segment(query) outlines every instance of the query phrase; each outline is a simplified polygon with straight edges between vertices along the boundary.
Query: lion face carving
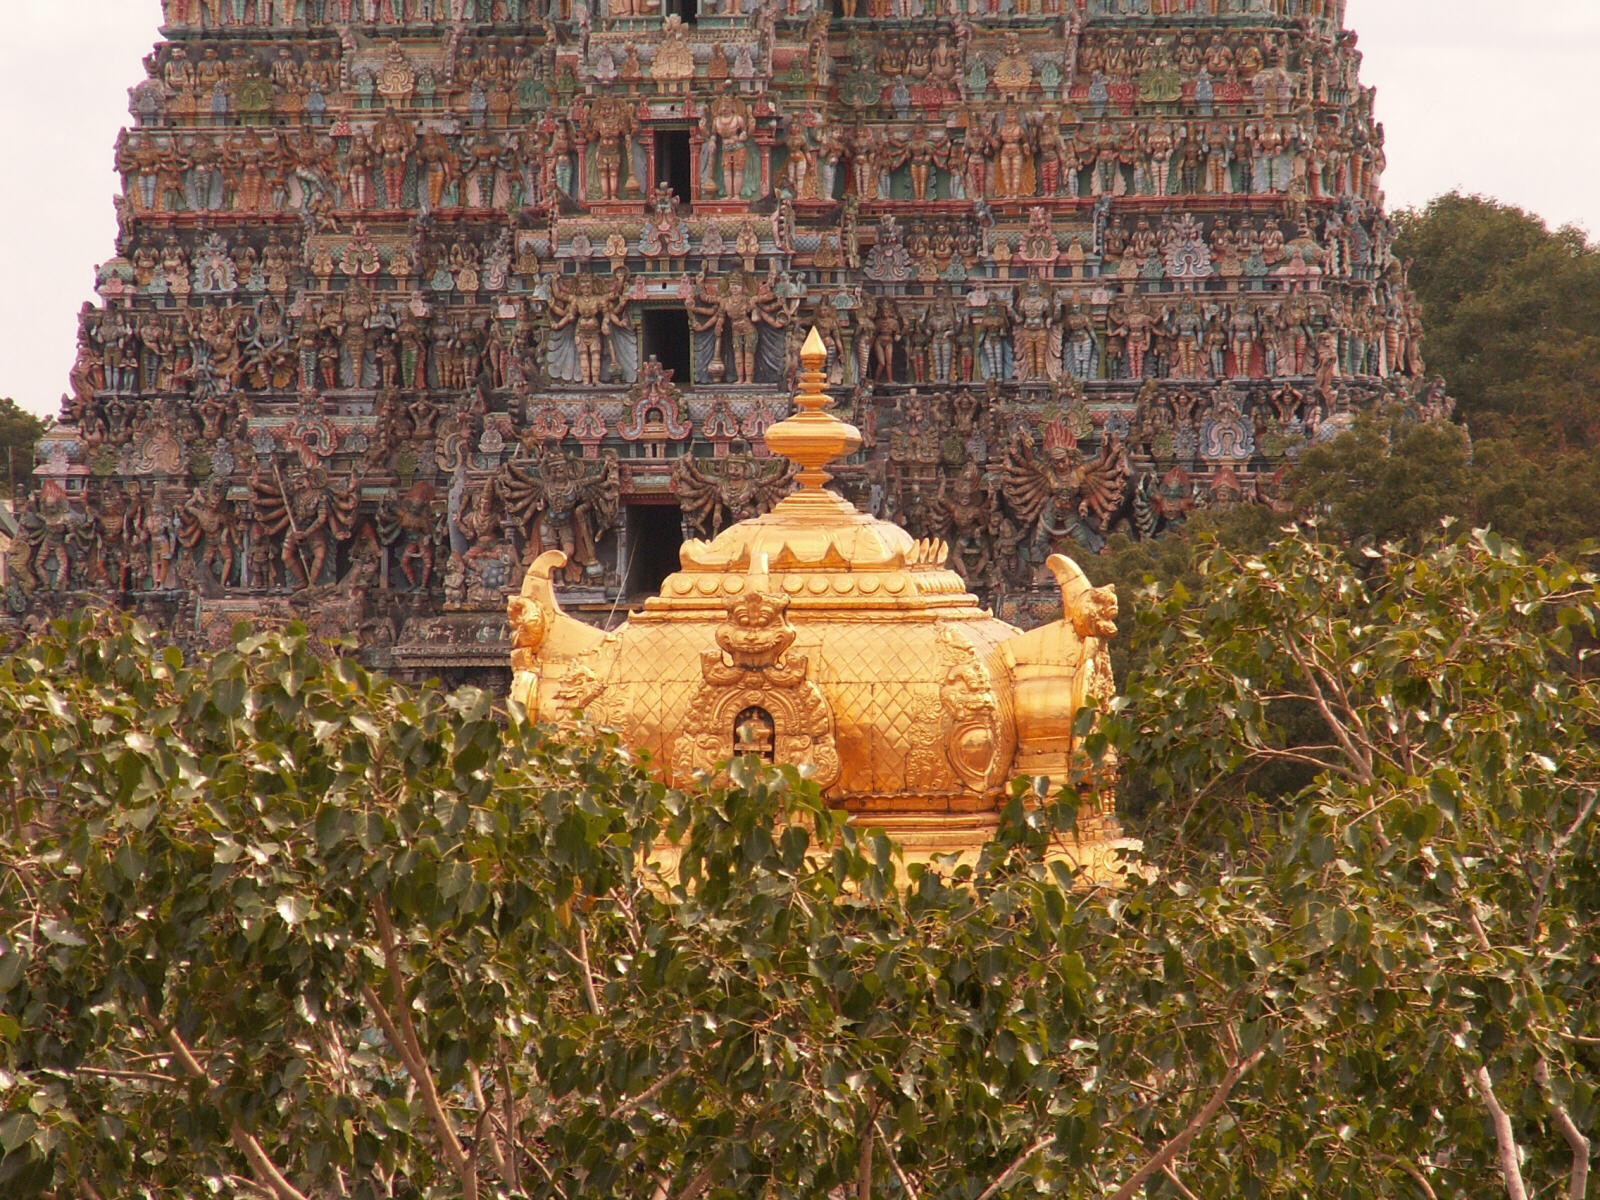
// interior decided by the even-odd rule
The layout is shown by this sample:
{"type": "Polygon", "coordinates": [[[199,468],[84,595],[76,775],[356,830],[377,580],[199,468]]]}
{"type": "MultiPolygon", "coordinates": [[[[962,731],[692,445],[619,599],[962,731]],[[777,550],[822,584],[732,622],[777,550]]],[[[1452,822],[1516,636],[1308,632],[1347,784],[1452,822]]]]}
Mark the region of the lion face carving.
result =
{"type": "Polygon", "coordinates": [[[1116,621],[1119,614],[1119,601],[1114,588],[1107,586],[1087,590],[1078,596],[1069,616],[1073,627],[1080,637],[1107,639],[1115,637],[1118,631],[1116,621]]]}

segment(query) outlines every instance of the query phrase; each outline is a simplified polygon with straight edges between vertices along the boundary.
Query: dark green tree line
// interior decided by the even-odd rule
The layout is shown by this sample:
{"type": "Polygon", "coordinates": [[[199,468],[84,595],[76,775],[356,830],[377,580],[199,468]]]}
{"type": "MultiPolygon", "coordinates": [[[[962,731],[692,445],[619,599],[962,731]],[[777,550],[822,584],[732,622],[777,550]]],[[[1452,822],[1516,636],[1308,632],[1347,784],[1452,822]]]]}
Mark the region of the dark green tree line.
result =
{"type": "Polygon", "coordinates": [[[8,497],[29,492],[31,475],[35,465],[35,448],[48,428],[48,423],[23,410],[10,398],[0,398],[0,490],[0,494],[8,497]]]}

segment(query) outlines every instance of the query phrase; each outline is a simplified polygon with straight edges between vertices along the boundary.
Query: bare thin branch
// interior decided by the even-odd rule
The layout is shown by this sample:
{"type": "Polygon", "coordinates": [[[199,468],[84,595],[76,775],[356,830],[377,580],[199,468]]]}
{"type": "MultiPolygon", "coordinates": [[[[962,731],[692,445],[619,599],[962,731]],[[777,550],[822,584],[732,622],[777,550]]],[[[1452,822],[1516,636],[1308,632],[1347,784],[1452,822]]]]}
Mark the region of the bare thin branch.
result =
{"type": "Polygon", "coordinates": [[[1540,922],[1559,857],[1594,813],[1600,800],[1600,789],[1592,789],[1589,794],[1587,801],[1573,822],[1551,847],[1527,924],[1526,939],[1530,947],[1535,943],[1540,922]]]}
{"type": "Polygon", "coordinates": [[[703,1168],[693,1176],[678,1194],[676,1200],[695,1200],[708,1189],[713,1179],[712,1168],[708,1166],[703,1168]]]}
{"type": "Polygon", "coordinates": [[[502,1037],[502,1064],[505,1135],[511,1172],[510,1184],[515,1191],[522,1191],[520,1156],[521,1152],[517,1129],[515,1093],[511,1085],[510,1057],[504,1053],[504,1041],[502,1037]]]}
{"type": "Polygon", "coordinates": [[[476,1168],[464,1151],[452,1121],[444,1109],[410,1015],[399,957],[398,939],[385,901],[380,897],[373,905],[375,923],[382,946],[394,1010],[390,1013],[372,987],[363,980],[362,994],[384,1034],[398,1054],[423,1098],[451,1167],[461,1181],[465,1200],[477,1200],[477,1181],[476,1168]]]}
{"type": "Polygon", "coordinates": [[[512,1181],[510,1168],[499,1138],[486,1125],[493,1111],[486,1099],[482,1083],[481,1074],[476,1064],[469,1064],[469,1078],[473,1094],[480,1111],[480,1134],[478,1140],[479,1145],[487,1142],[490,1155],[494,1162],[500,1179],[509,1185],[512,1181]]]}
{"type": "Polygon", "coordinates": [[[1339,744],[1359,781],[1366,785],[1372,782],[1373,772],[1370,754],[1365,754],[1356,746],[1345,723],[1334,713],[1323,689],[1318,668],[1313,664],[1295,638],[1291,637],[1285,641],[1286,649],[1299,667],[1302,675],[1311,691],[1312,702],[1321,714],[1330,732],[1339,744]]]}
{"type": "Polygon", "coordinates": [[[1232,1066],[1206,1102],[1185,1127],[1164,1145],[1118,1189],[1109,1196],[1106,1200],[1131,1200],[1151,1177],[1169,1164],[1191,1144],[1215,1119],[1225,1105],[1234,1087],[1266,1055],[1266,1048],[1262,1047],[1232,1066]]]}
{"type": "Polygon", "coordinates": [[[1414,1165],[1401,1159],[1391,1158],[1391,1162],[1414,1182],[1427,1200],[1438,1200],[1437,1194],[1423,1173],[1414,1165]]]}
{"type": "Polygon", "coordinates": [[[1542,1056],[1535,1065],[1536,1079],[1558,1127],[1572,1154],[1572,1163],[1569,1181],[1569,1200],[1586,1200],[1591,1142],[1579,1130],[1565,1105],[1561,1103],[1554,1090],[1547,1061],[1542,1056]]]}
{"type": "Polygon", "coordinates": [[[611,1114],[612,1121],[619,1119],[653,1098],[673,1082],[684,1074],[687,1069],[685,1066],[679,1066],[661,1077],[638,1095],[624,1100],[611,1114]]]}
{"type": "MultiPolygon", "coordinates": [[[[259,1179],[278,1200],[307,1200],[304,1194],[294,1187],[278,1169],[259,1142],[237,1119],[231,1122],[230,1136],[236,1148],[244,1155],[259,1179]]],[[[171,1027],[163,1027],[163,1035],[182,1068],[194,1078],[202,1081],[210,1088],[216,1088],[215,1083],[176,1029],[171,1027]]]]}
{"type": "Polygon", "coordinates": [[[120,1081],[143,1082],[165,1085],[173,1085],[179,1082],[175,1077],[159,1073],[133,1070],[121,1070],[80,1066],[69,1070],[61,1070],[47,1069],[41,1073],[68,1079],[76,1075],[83,1075],[120,1081]]]}
{"type": "Polygon", "coordinates": [[[602,1016],[602,1011],[598,994],[594,980],[594,974],[590,959],[589,948],[586,930],[580,922],[578,930],[580,957],[583,974],[583,982],[586,999],[591,1012],[594,1016],[602,1016]]]}
{"type": "Polygon", "coordinates": [[[1470,1079],[1470,1085],[1475,1088],[1489,1112],[1495,1133],[1497,1148],[1497,1156],[1508,1200],[1529,1200],[1520,1165],[1520,1153],[1511,1121],[1495,1094],[1491,1077],[1487,1066],[1482,1066],[1470,1079]]]}
{"type": "Polygon", "coordinates": [[[1170,1164],[1164,1164],[1161,1169],[1161,1173],[1169,1180],[1178,1191],[1183,1200],[1199,1200],[1195,1193],[1185,1185],[1173,1169],[1170,1164]]]}
{"type": "Polygon", "coordinates": [[[992,1200],[1009,1182],[1012,1177],[1024,1164],[1027,1160],[1050,1144],[1054,1139],[1053,1135],[1039,1140],[1021,1153],[979,1196],[977,1200],[992,1200]]]}
{"type": "Polygon", "coordinates": [[[903,1192],[912,1200],[921,1200],[919,1189],[914,1184],[901,1167],[891,1145],[885,1137],[878,1121],[874,1120],[873,1128],[886,1157],[903,1192]]]}

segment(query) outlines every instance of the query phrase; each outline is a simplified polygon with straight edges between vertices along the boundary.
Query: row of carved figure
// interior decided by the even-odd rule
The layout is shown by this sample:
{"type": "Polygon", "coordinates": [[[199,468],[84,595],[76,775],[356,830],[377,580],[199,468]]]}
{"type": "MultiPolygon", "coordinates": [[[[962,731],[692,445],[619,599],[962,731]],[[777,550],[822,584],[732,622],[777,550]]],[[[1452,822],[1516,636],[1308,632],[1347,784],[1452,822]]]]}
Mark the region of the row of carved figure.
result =
{"type": "MultiPolygon", "coordinates": [[[[85,313],[65,414],[92,443],[117,442],[133,417],[117,396],[181,394],[203,400],[239,392],[428,391],[508,390],[522,394],[536,385],[630,383],[642,374],[637,325],[623,289],[580,274],[570,289],[557,292],[544,318],[519,305],[516,318],[441,311],[424,317],[408,304],[382,305],[362,288],[307,304],[304,317],[292,321],[270,296],[253,306],[212,304],[174,312],[111,308],[85,313]]],[[[1279,298],[1153,300],[1136,291],[1094,306],[1033,280],[1012,289],[979,289],[962,305],[949,296],[920,301],[861,295],[859,304],[843,310],[824,298],[808,314],[830,351],[830,375],[837,384],[993,380],[1025,383],[1158,378],[1191,379],[1314,377],[1325,390],[1338,378],[1404,375],[1418,379],[1425,373],[1420,315],[1411,293],[1371,291],[1353,298],[1295,293],[1279,298]]],[[[703,276],[690,287],[686,302],[697,383],[779,383],[793,374],[796,317],[766,285],[736,272],[718,281],[703,276]]]]}
{"type": "MultiPolygon", "coordinates": [[[[164,22],[174,29],[347,26],[358,23],[382,27],[417,25],[433,27],[447,22],[517,23],[544,15],[556,7],[545,0],[162,0],[164,22]]],[[[1093,17],[1303,17],[1318,21],[1342,22],[1345,0],[968,0],[964,11],[988,15],[1049,15],[1075,11],[1093,17]]],[[[936,6],[917,0],[871,0],[863,11],[847,1],[840,15],[906,18],[937,15],[936,6]]],[[[620,15],[640,16],[657,11],[659,5],[631,0],[620,15]]],[[[810,10],[812,0],[789,0],[785,9],[789,16],[810,10]]],[[[617,16],[614,4],[603,10],[617,16]]]]}
{"type": "Polygon", "coordinates": [[[502,222],[470,226],[429,221],[397,232],[356,220],[348,232],[304,230],[306,236],[228,234],[202,228],[189,238],[136,220],[122,242],[123,253],[100,268],[101,294],[107,297],[218,297],[261,292],[280,297],[308,285],[327,292],[335,280],[389,281],[401,290],[463,293],[525,291],[546,298],[540,249],[579,264],[605,259],[614,273],[628,265],[652,273],[682,274],[692,254],[709,273],[720,274],[725,257],[741,261],[748,275],[765,256],[770,270],[794,256],[800,238],[811,238],[810,266],[814,271],[862,270],[867,280],[883,283],[965,283],[976,277],[1022,273],[1149,283],[1215,281],[1299,287],[1315,280],[1375,280],[1399,269],[1390,252],[1395,228],[1378,207],[1347,200],[1305,209],[1292,219],[1119,213],[1108,199],[1094,209],[1087,227],[1070,221],[1070,234],[1058,233],[1051,212],[1035,205],[1024,228],[992,217],[880,218],[869,252],[862,254],[859,206],[847,201],[832,226],[798,225],[792,205],[780,203],[769,218],[684,218],[673,196],[664,193],[648,215],[605,219],[559,219],[553,231],[515,231],[502,222]]]}
{"type": "MultiPolygon", "coordinates": [[[[1135,290],[1098,305],[1034,279],[1010,288],[980,287],[959,303],[950,295],[922,300],[842,293],[816,302],[808,312],[829,350],[834,383],[1100,380],[1312,377],[1324,385],[1345,377],[1423,376],[1420,310],[1408,290],[1379,288],[1344,296],[1293,292],[1284,296],[1151,298],[1135,290]]],[[[292,319],[272,296],[250,305],[212,303],[174,311],[112,307],[84,312],[66,416],[115,441],[118,419],[89,403],[98,395],[178,394],[205,397],[240,391],[266,392],[506,389],[523,394],[535,385],[632,383],[641,371],[637,313],[622,274],[606,283],[586,273],[556,287],[542,313],[525,304],[474,313],[379,302],[365,286],[305,302],[303,315],[292,319]]],[[[734,273],[684,282],[696,384],[779,382],[792,375],[798,306],[787,305],[765,280],[734,273]]]]}
{"type": "MultiPolygon", "coordinates": [[[[847,39],[843,56],[857,75],[870,73],[889,83],[903,77],[912,89],[934,87],[948,99],[979,97],[991,88],[1000,96],[1020,97],[1036,90],[1050,95],[1088,82],[1090,103],[1125,102],[1132,96],[1149,103],[1174,103],[1181,99],[1238,102],[1270,95],[1277,100],[1296,85],[1288,76],[1291,72],[1320,71],[1331,76],[1324,85],[1312,81],[1312,93],[1337,87],[1353,94],[1352,70],[1329,71],[1348,47],[1307,46],[1298,38],[1279,32],[1219,31],[1204,36],[1194,31],[1109,31],[1070,29],[1066,39],[1024,39],[1018,32],[1007,32],[998,46],[979,47],[975,39],[978,29],[958,16],[947,30],[906,34],[891,30],[870,50],[854,31],[847,39]],[[1123,85],[1135,85],[1134,93],[1123,92],[1123,85]],[[1235,95],[1235,84],[1249,90],[1235,95]]],[[[932,98],[925,89],[915,97],[920,105],[932,98]]]]}
{"type": "MultiPolygon", "coordinates": [[[[174,399],[112,414],[119,436],[139,440],[138,458],[152,468],[144,481],[93,480],[86,494],[70,498],[53,476],[22,508],[9,563],[16,593],[93,588],[115,591],[307,588],[333,585],[413,590],[443,586],[448,603],[493,608],[527,562],[547,548],[568,555],[567,585],[616,586],[616,531],[625,468],[609,450],[582,459],[553,449],[569,430],[532,412],[520,433],[511,413],[489,413],[480,393],[468,393],[449,411],[427,397],[383,396],[376,436],[359,444],[337,435],[314,394],[303,399],[300,414],[274,434],[254,425],[237,398],[174,399]],[[457,477],[469,460],[445,453],[451,444],[484,447],[501,431],[487,460],[473,458],[478,483],[452,504],[430,479],[457,477]],[[393,449],[404,441],[437,466],[416,484],[395,486],[393,449]]],[[[957,570],[978,587],[1026,586],[1047,554],[1064,546],[1098,551],[1113,532],[1152,537],[1204,500],[1271,499],[1283,466],[1305,446],[1349,428],[1356,412],[1382,401],[1398,403],[1414,421],[1448,421],[1454,406],[1440,383],[1374,385],[1157,384],[1143,386],[1132,409],[1092,412],[1071,383],[1053,388],[1049,410],[1024,405],[998,384],[854,399],[868,457],[845,481],[863,503],[921,535],[950,541],[957,570]]],[[[785,460],[683,456],[673,460],[672,483],[688,535],[707,537],[770,508],[793,484],[793,469],[785,460]]],[[[676,394],[658,375],[640,390],[640,406],[670,405],[676,394]]],[[[80,444],[77,454],[90,459],[98,448],[80,444]]]]}
{"type": "Polygon", "coordinates": [[[348,112],[398,105],[425,109],[456,107],[473,120],[505,122],[512,110],[533,108],[548,102],[552,84],[571,90],[575,80],[569,63],[559,81],[554,48],[542,40],[468,40],[453,30],[440,50],[431,50],[415,62],[398,41],[391,43],[381,58],[355,56],[354,43],[313,40],[297,45],[167,43],[146,61],[147,79],[130,91],[130,112],[143,124],[224,122],[238,116],[301,118],[317,124],[348,112]]]}
{"type": "MultiPolygon", "coordinates": [[[[1165,86],[1170,103],[1198,82],[1213,89],[1241,83],[1254,90],[1262,73],[1272,73],[1260,86],[1277,92],[1279,73],[1311,71],[1310,94],[1356,94],[1359,57],[1350,42],[1305,44],[1280,32],[1160,32],[1080,31],[1068,39],[1063,53],[1057,40],[1046,55],[1011,32],[998,47],[975,49],[976,28],[958,15],[948,26],[907,35],[892,30],[869,52],[860,40],[847,40],[841,57],[857,72],[870,71],[888,84],[903,76],[913,88],[929,84],[951,100],[983,92],[992,83],[1000,95],[1026,95],[1034,86],[1049,94],[1080,81],[1099,81],[1110,88],[1136,81],[1141,98],[1158,103],[1165,86]]],[[[421,90],[424,72],[432,88],[450,91],[520,89],[533,83],[543,63],[530,39],[473,38],[457,29],[440,53],[429,42],[419,49],[420,69],[400,42],[392,42],[382,64],[347,67],[346,40],[303,39],[303,57],[286,45],[169,43],[154,60],[167,103],[189,95],[207,104],[217,88],[266,77],[273,86],[273,107],[281,111],[301,108],[312,92],[330,100],[342,90],[365,102],[374,94],[400,99],[421,90]]],[[[650,79],[657,54],[652,40],[623,43],[597,42],[591,47],[585,71],[600,83],[650,79]]],[[[728,49],[717,41],[702,66],[707,79],[754,76],[736,67],[748,51],[742,42],[728,49]]],[[[825,25],[816,24],[802,35],[809,41],[826,33],[825,25]]]]}
{"type": "MultiPolygon", "coordinates": [[[[190,490],[132,482],[95,484],[85,503],[74,502],[53,482],[23,504],[8,564],[15,601],[34,591],[293,590],[337,585],[350,589],[380,586],[399,591],[443,588],[446,607],[497,608],[526,565],[544,549],[561,549],[569,559],[563,582],[570,586],[616,586],[615,547],[602,556],[600,545],[616,531],[619,511],[618,463],[611,455],[589,460],[548,455],[510,459],[466,498],[454,517],[433,483],[420,483],[364,504],[360,479],[334,477],[324,466],[261,465],[243,480],[216,477],[190,490]]],[[[970,466],[952,477],[940,468],[934,488],[894,470],[881,509],[922,536],[947,536],[955,548],[953,564],[975,585],[1026,584],[1030,565],[1064,541],[1096,549],[1126,506],[1127,458],[1118,442],[1087,462],[1072,448],[1049,442],[1042,453],[1023,435],[1006,451],[998,488],[970,466]]],[[[763,513],[792,487],[792,470],[782,461],[702,460],[678,458],[673,476],[688,533],[710,537],[731,522],[763,513]]]]}
{"type": "Polygon", "coordinates": [[[1314,377],[1323,385],[1345,377],[1421,376],[1424,372],[1420,312],[1410,293],[1364,293],[1352,304],[1340,298],[1293,293],[1281,299],[1243,298],[1229,302],[1186,297],[1155,302],[1135,291],[1099,307],[1059,296],[1035,279],[1012,290],[982,289],[964,307],[947,298],[930,302],[864,296],[850,328],[828,304],[819,305],[817,320],[840,381],[939,382],[994,379],[1034,383],[1071,378],[1079,381],[1157,378],[1194,379],[1314,377]]]}
{"type": "Polygon", "coordinates": [[[970,200],[1040,197],[1286,195],[1303,200],[1350,195],[1374,202],[1384,163],[1381,128],[1369,138],[1358,125],[1345,126],[1337,117],[1319,122],[1308,111],[1299,119],[1090,121],[1064,126],[1056,110],[1027,111],[1011,104],[990,115],[969,109],[965,128],[912,121],[905,129],[865,124],[827,125],[814,135],[791,122],[784,138],[785,157],[776,169],[778,182],[800,199],[836,199],[852,193],[862,200],[970,200]]]}
{"type": "MultiPolygon", "coordinates": [[[[798,119],[787,122],[771,185],[792,198],[923,201],[1070,197],[1283,194],[1297,213],[1313,200],[1352,196],[1376,205],[1382,165],[1381,142],[1357,143],[1331,124],[1309,134],[1298,123],[1097,123],[1064,134],[1052,112],[1027,115],[1010,106],[987,122],[976,114],[965,131],[917,122],[900,131],[864,125],[826,126],[814,135],[798,119]]],[[[267,133],[246,129],[215,135],[157,135],[137,130],[119,143],[116,163],[123,177],[125,222],[150,214],[302,212],[330,226],[334,214],[379,210],[536,208],[559,194],[595,200],[643,200],[651,172],[645,140],[627,104],[599,102],[587,107],[584,126],[547,119],[505,138],[485,130],[453,135],[388,114],[371,128],[336,137],[314,130],[267,133]]],[[[756,124],[747,103],[723,96],[704,113],[692,199],[757,199],[767,169],[757,169],[756,124]]]]}
{"type": "MultiPolygon", "coordinates": [[[[1079,100],[1098,118],[1114,108],[1192,104],[1208,115],[1219,107],[1288,109],[1295,102],[1370,102],[1358,83],[1360,57],[1349,41],[1307,43],[1278,33],[1215,33],[1203,41],[1193,32],[1160,34],[1072,33],[1064,47],[1054,40],[1044,52],[1010,32],[1000,48],[979,49],[973,25],[958,15],[947,29],[905,36],[893,31],[869,44],[852,31],[835,65],[824,22],[813,22],[803,36],[806,55],[818,58],[809,73],[792,57],[790,86],[839,78],[840,98],[853,109],[877,106],[937,113],[946,104],[987,98],[1019,101],[1039,95],[1079,100]]],[[[356,56],[354,41],[308,41],[300,55],[288,45],[169,43],[148,61],[149,78],[131,94],[132,110],[141,121],[225,119],[240,114],[300,116],[317,122],[338,113],[396,104],[429,108],[456,94],[472,119],[505,121],[512,112],[547,104],[552,86],[564,98],[583,81],[605,87],[654,83],[676,91],[698,76],[715,88],[731,80],[762,87],[785,82],[762,68],[763,52],[757,42],[711,43],[699,61],[687,41],[687,27],[669,19],[658,41],[595,42],[577,65],[556,56],[551,39],[472,39],[454,29],[440,49],[424,48],[415,59],[395,40],[381,59],[356,56]]]]}
{"type": "Polygon", "coordinates": [[[604,578],[594,547],[617,525],[619,486],[616,459],[609,454],[594,462],[553,454],[508,461],[452,519],[444,494],[428,481],[366,497],[356,469],[341,479],[322,464],[284,463],[271,453],[253,459],[253,471],[246,477],[213,476],[198,487],[146,484],[139,481],[95,483],[85,497],[72,498],[53,480],[22,504],[8,563],[14,602],[32,591],[102,590],[111,592],[193,590],[384,586],[399,591],[444,586],[447,601],[467,602],[454,587],[475,580],[474,603],[492,608],[501,604],[522,555],[536,556],[541,549],[562,549],[575,564],[569,583],[604,578]]]}
{"type": "Polygon", "coordinates": [[[484,130],[452,135],[433,127],[418,134],[415,124],[389,113],[372,127],[337,138],[306,126],[295,132],[243,129],[226,133],[179,136],[133,131],[118,144],[117,165],[123,177],[127,215],[209,212],[266,213],[288,211],[312,213],[382,209],[500,208],[534,206],[574,186],[574,140],[567,122],[536,122],[515,136],[504,138],[484,130]]]}
{"type": "Polygon", "coordinates": [[[164,23],[172,29],[203,29],[269,27],[298,28],[360,24],[391,26],[411,24],[432,25],[468,21],[515,23],[545,6],[525,0],[162,0],[164,23]]]}

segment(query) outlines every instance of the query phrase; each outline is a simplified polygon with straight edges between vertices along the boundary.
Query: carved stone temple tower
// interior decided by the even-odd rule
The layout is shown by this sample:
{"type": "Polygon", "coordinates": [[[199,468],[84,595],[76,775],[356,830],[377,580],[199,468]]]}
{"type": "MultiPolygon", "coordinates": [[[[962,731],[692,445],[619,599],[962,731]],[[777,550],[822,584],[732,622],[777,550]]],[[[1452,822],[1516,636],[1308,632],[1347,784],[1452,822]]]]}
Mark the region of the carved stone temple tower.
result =
{"type": "Polygon", "coordinates": [[[1285,463],[1384,398],[1432,420],[1449,406],[1423,369],[1417,317],[1381,206],[1382,141],[1341,0],[164,0],[165,25],[116,147],[121,235],[84,313],[63,423],[45,443],[39,496],[21,512],[4,607],[13,616],[61,611],[96,593],[137,608],[194,644],[216,644],[236,620],[307,619],[319,633],[355,635],[376,667],[506,687],[505,597],[543,553],[566,557],[548,583],[568,615],[606,627],[680,569],[680,546],[770,510],[795,484],[764,435],[789,412],[803,330],[818,328],[829,390],[860,431],[861,448],[833,468],[844,496],[926,546],[947,542],[951,585],[1024,628],[1060,615],[1050,555],[1092,556],[1114,533],[1153,538],[1200,504],[1273,503],[1285,463]]]}

